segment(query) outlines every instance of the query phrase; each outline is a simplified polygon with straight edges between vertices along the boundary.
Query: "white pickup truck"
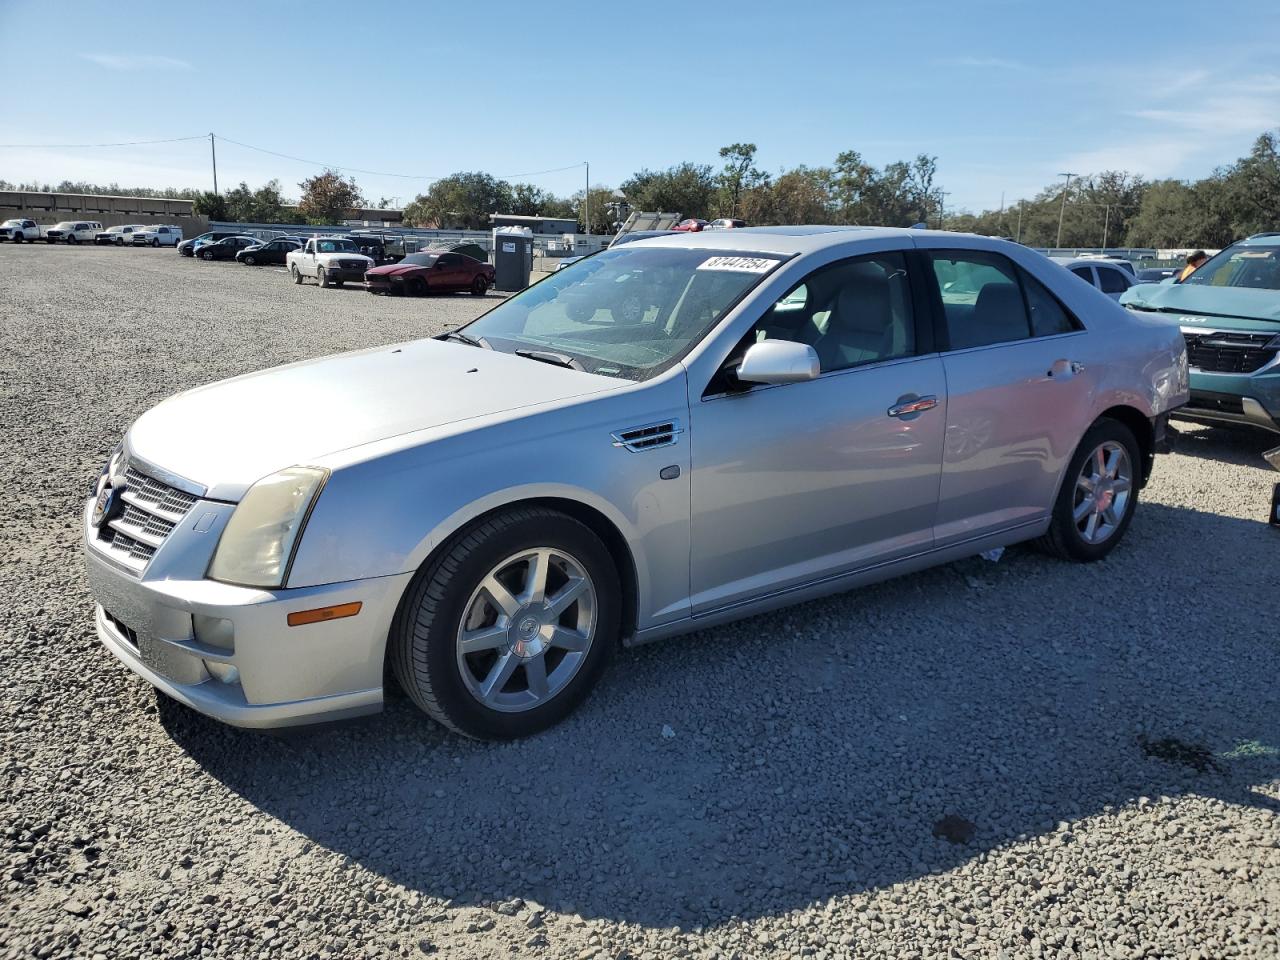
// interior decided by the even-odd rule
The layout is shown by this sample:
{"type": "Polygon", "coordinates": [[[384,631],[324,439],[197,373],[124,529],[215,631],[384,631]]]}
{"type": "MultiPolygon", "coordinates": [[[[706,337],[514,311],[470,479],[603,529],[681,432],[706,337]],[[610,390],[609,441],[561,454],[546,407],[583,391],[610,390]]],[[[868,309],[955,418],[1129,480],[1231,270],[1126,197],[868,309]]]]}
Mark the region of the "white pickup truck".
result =
{"type": "Polygon", "coordinates": [[[351,240],[340,237],[321,237],[307,240],[304,248],[287,253],[286,264],[295,284],[301,284],[304,278],[315,278],[321,287],[327,287],[332,284],[340,287],[345,281],[362,282],[366,271],[375,265],[372,258],[359,253],[358,248],[351,240]]]}
{"type": "Polygon", "coordinates": [[[149,246],[153,247],[168,246],[177,246],[183,239],[182,229],[178,226],[168,225],[152,225],[137,229],[132,234],[132,245],[137,246],[149,246]]]}
{"type": "Polygon", "coordinates": [[[44,231],[44,239],[49,243],[65,242],[69,244],[76,244],[82,242],[94,242],[96,236],[103,228],[101,222],[91,221],[63,221],[44,231]]]}
{"type": "Polygon", "coordinates": [[[33,220],[20,218],[6,220],[0,226],[0,241],[11,240],[16,243],[27,241],[34,241],[42,237],[42,228],[33,220]]]}

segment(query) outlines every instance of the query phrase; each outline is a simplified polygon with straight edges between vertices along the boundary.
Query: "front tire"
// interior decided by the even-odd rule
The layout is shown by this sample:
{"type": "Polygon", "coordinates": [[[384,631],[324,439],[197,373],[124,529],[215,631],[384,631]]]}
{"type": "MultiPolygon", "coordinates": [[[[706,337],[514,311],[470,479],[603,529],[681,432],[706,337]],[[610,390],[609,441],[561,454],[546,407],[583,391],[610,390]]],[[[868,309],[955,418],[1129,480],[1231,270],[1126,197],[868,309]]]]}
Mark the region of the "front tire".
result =
{"type": "Polygon", "coordinates": [[[323,267],[320,267],[317,272],[317,278],[319,285],[323,288],[328,288],[330,284],[327,272],[323,267]]]}
{"type": "Polygon", "coordinates": [[[294,283],[299,285],[303,282],[303,278],[296,265],[290,265],[290,273],[294,283]]]}
{"type": "Polygon", "coordinates": [[[484,296],[488,288],[488,284],[486,279],[483,275],[475,277],[471,286],[471,292],[473,296],[484,296]]]}
{"type": "Polygon", "coordinates": [[[67,243],[73,245],[79,243],[78,238],[74,234],[70,234],[67,238],[67,243]]]}
{"type": "Polygon", "coordinates": [[[535,734],[565,718],[590,694],[612,657],[620,633],[621,593],[616,567],[605,545],[589,528],[567,515],[546,508],[532,507],[503,512],[480,522],[454,540],[410,583],[393,628],[389,658],[398,682],[413,701],[438,722],[463,735],[479,739],[511,739],[535,734]]]}
{"type": "Polygon", "coordinates": [[[246,255],[243,260],[244,264],[252,266],[256,264],[256,260],[254,256],[250,255],[246,255]]]}
{"type": "Polygon", "coordinates": [[[1036,542],[1043,551],[1060,558],[1084,563],[1095,562],[1107,556],[1123,538],[1136,507],[1142,459],[1137,441],[1127,426],[1115,420],[1104,418],[1095,423],[1084,436],[1070,462],[1055,504],[1049,531],[1036,542]]]}
{"type": "Polygon", "coordinates": [[[214,257],[211,251],[202,251],[199,255],[201,259],[207,262],[213,261],[214,257]]]}

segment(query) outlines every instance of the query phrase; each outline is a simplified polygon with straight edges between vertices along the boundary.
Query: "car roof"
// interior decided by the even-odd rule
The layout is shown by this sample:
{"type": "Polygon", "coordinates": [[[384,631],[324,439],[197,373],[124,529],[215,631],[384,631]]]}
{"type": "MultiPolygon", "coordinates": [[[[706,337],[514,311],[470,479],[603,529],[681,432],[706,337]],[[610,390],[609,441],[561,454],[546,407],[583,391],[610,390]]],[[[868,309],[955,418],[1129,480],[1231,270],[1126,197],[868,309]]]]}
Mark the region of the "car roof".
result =
{"type": "Polygon", "coordinates": [[[693,233],[677,232],[670,235],[635,241],[627,247],[656,245],[697,249],[729,250],[744,253],[757,252],[789,255],[813,253],[831,247],[844,246],[856,241],[868,242],[893,238],[903,241],[905,246],[927,243],[930,238],[944,237],[953,242],[959,236],[972,240],[976,249],[998,249],[1009,242],[974,234],[959,234],[954,232],[904,228],[827,225],[795,225],[790,226],[751,227],[720,231],[704,231],[693,233]]]}

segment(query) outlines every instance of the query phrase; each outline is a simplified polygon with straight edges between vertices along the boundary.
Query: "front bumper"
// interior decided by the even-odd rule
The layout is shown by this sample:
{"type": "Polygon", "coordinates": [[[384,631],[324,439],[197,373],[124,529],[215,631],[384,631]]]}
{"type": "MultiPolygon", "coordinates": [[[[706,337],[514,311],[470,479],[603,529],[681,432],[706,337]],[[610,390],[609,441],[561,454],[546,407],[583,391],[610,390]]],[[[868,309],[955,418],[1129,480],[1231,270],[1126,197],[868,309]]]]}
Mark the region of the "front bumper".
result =
{"type": "Polygon", "coordinates": [[[1254,426],[1280,433],[1280,367],[1269,365],[1253,374],[1223,374],[1192,371],[1190,377],[1191,396],[1188,404],[1176,412],[1176,417],[1204,421],[1230,423],[1254,426]]]}
{"type": "Polygon", "coordinates": [[[328,277],[331,281],[354,282],[364,282],[366,269],[368,268],[363,267],[350,269],[338,267],[326,267],[325,271],[328,277]]]}
{"type": "Polygon", "coordinates": [[[404,574],[298,589],[267,590],[229,585],[205,579],[203,573],[233,505],[200,501],[158,550],[140,576],[119,566],[99,546],[90,518],[92,504],[87,505],[83,519],[88,580],[95,604],[95,623],[99,639],[121,662],[167,695],[206,715],[241,728],[272,728],[335,720],[379,711],[383,700],[383,665],[385,645],[399,599],[412,575],[404,574]],[[363,605],[357,616],[296,627],[287,626],[288,613],[357,601],[363,605]]]}
{"type": "Polygon", "coordinates": [[[366,276],[365,285],[368,292],[378,294],[396,294],[403,293],[404,287],[403,279],[399,277],[380,276],[370,277],[366,276]]]}

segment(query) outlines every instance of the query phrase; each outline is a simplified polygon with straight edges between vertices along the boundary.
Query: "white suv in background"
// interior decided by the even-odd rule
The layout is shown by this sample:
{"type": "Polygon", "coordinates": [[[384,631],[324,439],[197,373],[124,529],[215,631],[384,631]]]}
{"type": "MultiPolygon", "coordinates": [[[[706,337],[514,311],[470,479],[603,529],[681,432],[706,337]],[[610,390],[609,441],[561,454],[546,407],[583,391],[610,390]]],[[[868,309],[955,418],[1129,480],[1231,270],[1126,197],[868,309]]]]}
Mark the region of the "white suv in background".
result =
{"type": "Polygon", "coordinates": [[[147,245],[154,247],[167,246],[175,246],[183,240],[182,228],[176,226],[168,225],[160,225],[135,230],[132,235],[132,242],[134,246],[147,245]]]}
{"type": "Polygon", "coordinates": [[[92,243],[103,228],[101,223],[94,221],[63,221],[43,232],[47,243],[65,242],[72,244],[83,242],[92,243]]]}

